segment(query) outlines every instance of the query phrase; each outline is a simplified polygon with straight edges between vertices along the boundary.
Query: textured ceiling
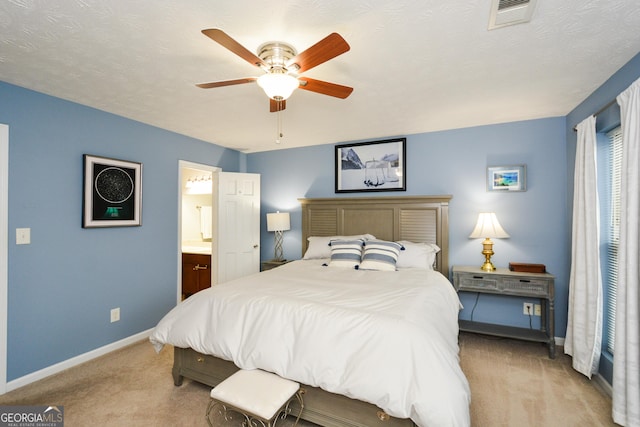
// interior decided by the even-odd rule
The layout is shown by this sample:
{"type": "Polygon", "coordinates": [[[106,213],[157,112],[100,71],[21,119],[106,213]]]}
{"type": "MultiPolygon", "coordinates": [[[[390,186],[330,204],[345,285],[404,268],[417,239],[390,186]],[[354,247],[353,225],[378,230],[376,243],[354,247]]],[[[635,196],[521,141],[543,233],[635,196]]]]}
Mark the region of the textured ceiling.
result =
{"type": "Polygon", "coordinates": [[[566,115],[640,50],[640,5],[637,0],[538,0],[531,22],[488,31],[490,4],[489,0],[272,0],[264,3],[253,0],[7,0],[0,2],[0,80],[234,149],[251,152],[401,135],[528,119],[566,115]],[[352,50],[307,72],[305,76],[354,87],[353,95],[344,100],[299,90],[292,95],[282,116],[284,139],[275,145],[277,116],[269,111],[268,99],[255,83],[207,90],[196,88],[196,83],[256,76],[260,71],[200,33],[204,28],[220,28],[252,52],[265,41],[285,41],[301,52],[334,31],[344,36],[352,50]]]}

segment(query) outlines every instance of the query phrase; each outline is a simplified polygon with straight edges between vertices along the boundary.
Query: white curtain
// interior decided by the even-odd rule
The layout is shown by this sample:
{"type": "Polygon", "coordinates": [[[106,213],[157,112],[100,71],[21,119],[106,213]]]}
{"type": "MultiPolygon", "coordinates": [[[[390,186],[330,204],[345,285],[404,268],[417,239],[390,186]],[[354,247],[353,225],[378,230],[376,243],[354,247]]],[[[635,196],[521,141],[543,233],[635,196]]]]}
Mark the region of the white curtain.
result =
{"type": "Polygon", "coordinates": [[[600,358],[602,327],[602,283],[600,271],[599,240],[599,206],[597,188],[596,163],[596,138],[595,117],[590,116],[577,126],[577,142],[574,181],[573,217],[572,238],[572,256],[569,289],[569,303],[568,320],[564,351],[573,357],[572,364],[574,369],[590,378],[592,374],[597,372],[600,358]]]}
{"type": "Polygon", "coordinates": [[[640,258],[640,196],[638,188],[640,184],[640,78],[616,98],[621,109],[622,145],[622,174],[620,242],[615,332],[613,382],[613,418],[616,423],[627,426],[640,426],[640,303],[639,298],[640,272],[639,268],[640,258]]]}

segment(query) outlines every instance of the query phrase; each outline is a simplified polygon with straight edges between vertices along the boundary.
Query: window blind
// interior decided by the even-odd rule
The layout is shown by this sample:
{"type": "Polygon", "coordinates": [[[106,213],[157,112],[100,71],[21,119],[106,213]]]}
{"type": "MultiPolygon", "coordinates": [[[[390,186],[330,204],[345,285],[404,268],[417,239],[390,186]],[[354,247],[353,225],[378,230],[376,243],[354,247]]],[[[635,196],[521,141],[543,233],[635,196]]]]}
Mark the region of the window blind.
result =
{"type": "Polygon", "coordinates": [[[620,207],[622,160],[622,134],[621,127],[617,127],[606,134],[610,142],[609,169],[609,186],[611,199],[610,213],[610,217],[608,221],[608,227],[609,241],[606,261],[608,265],[607,281],[604,290],[606,297],[605,338],[606,350],[614,355],[615,329],[616,299],[618,280],[618,264],[620,229],[620,207]]]}

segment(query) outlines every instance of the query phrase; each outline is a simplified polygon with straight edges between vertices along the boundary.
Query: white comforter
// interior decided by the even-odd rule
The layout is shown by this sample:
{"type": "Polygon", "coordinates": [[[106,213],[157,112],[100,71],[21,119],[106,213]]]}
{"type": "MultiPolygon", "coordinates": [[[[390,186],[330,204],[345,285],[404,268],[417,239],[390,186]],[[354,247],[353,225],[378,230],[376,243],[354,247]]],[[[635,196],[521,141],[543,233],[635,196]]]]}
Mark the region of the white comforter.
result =
{"type": "Polygon", "coordinates": [[[242,369],[263,369],[293,380],[374,404],[396,418],[410,418],[420,426],[468,426],[470,395],[468,383],[459,365],[457,337],[459,301],[450,283],[438,272],[412,269],[393,272],[368,271],[322,267],[322,261],[308,260],[289,263],[281,267],[228,282],[197,293],[178,305],[160,321],[150,338],[157,352],[166,344],[191,349],[232,361],[242,369]]]}

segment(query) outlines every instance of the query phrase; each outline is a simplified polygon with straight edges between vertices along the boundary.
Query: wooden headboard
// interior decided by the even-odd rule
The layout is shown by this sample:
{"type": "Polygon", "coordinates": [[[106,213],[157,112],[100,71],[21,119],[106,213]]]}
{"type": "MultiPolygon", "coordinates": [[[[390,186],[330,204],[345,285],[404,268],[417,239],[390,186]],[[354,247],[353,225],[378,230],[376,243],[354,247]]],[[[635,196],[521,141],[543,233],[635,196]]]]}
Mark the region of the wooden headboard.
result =
{"type": "Polygon", "coordinates": [[[393,241],[406,240],[416,242],[436,243],[442,250],[436,255],[436,269],[448,278],[449,274],[449,244],[448,240],[449,230],[448,205],[452,195],[437,196],[364,197],[360,198],[304,198],[298,199],[302,207],[302,254],[306,251],[308,243],[307,237],[314,236],[352,235],[370,233],[379,239],[393,241]]]}

